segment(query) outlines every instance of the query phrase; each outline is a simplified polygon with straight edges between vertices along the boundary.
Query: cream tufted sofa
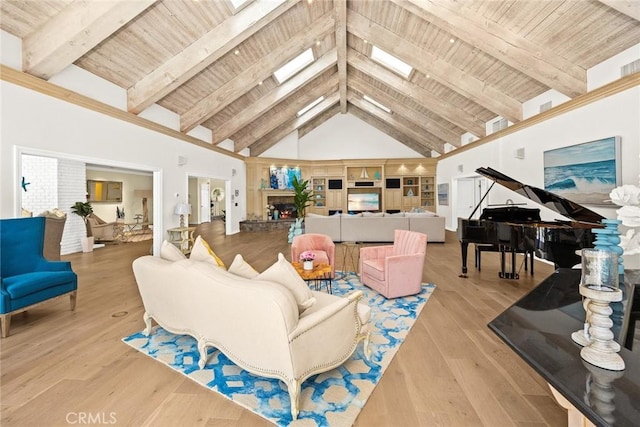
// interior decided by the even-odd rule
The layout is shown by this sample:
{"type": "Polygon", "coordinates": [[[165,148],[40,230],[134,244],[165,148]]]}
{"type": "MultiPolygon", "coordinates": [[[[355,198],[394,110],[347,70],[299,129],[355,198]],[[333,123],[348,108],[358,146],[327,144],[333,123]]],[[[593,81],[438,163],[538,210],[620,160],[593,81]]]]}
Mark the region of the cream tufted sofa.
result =
{"type": "MultiPolygon", "coordinates": [[[[145,309],[145,334],[151,334],[152,319],[171,333],[190,335],[197,340],[200,354],[199,367],[204,368],[207,357],[206,348],[210,346],[217,348],[242,368],[258,376],[277,378],[286,383],[290,396],[292,417],[296,420],[299,409],[299,395],[302,382],[312,375],[330,370],[346,361],[354,352],[359,341],[364,340],[365,354],[368,359],[369,307],[357,302],[364,296],[360,290],[345,297],[340,297],[321,292],[308,291],[313,303],[301,313],[298,297],[286,287],[272,280],[263,280],[261,276],[252,279],[240,276],[210,263],[188,259],[169,261],[155,256],[144,256],[133,261],[133,269],[145,309]]],[[[289,272],[272,271],[269,277],[285,276],[289,272]]],[[[293,267],[280,255],[283,268],[293,267]]]]}
{"type": "Polygon", "coordinates": [[[406,230],[419,232],[427,234],[430,243],[439,242],[445,242],[445,218],[430,212],[408,212],[391,214],[383,213],[364,213],[352,215],[342,214],[327,216],[308,213],[304,220],[306,233],[316,233],[328,235],[334,242],[347,241],[370,242],[393,242],[395,230],[406,230]]]}

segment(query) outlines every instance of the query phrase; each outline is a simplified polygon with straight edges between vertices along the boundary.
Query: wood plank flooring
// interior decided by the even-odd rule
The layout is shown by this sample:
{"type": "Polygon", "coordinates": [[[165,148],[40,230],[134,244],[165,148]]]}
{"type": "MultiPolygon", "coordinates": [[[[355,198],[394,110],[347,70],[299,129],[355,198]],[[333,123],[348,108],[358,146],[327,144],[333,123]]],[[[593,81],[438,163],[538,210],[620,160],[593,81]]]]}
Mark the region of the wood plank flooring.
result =
{"type": "MultiPolygon", "coordinates": [[[[91,253],[80,253],[62,257],[70,261],[79,278],[77,311],[70,312],[68,298],[51,302],[12,319],[11,336],[0,341],[1,425],[6,426],[63,426],[77,423],[82,413],[100,417],[103,423],[140,426],[269,426],[269,422],[148,358],[120,341],[122,337],[143,329],[143,309],[131,268],[132,259],[149,253],[151,243],[147,241],[106,246],[91,253]]],[[[405,341],[356,421],[356,426],[566,426],[566,412],[556,404],[545,382],[489,330],[485,324],[552,273],[552,266],[536,261],[534,277],[521,270],[519,280],[498,279],[498,254],[484,253],[481,273],[474,269],[471,254],[469,278],[459,278],[460,268],[459,244],[454,233],[447,232],[447,242],[428,244],[424,280],[436,284],[437,288],[405,341]]],[[[203,236],[228,266],[237,252],[261,272],[275,261],[278,251],[290,257],[287,231],[248,233],[225,236],[222,221],[198,226],[196,233],[203,236]]],[[[342,249],[337,245],[337,268],[341,269],[342,249]]]]}

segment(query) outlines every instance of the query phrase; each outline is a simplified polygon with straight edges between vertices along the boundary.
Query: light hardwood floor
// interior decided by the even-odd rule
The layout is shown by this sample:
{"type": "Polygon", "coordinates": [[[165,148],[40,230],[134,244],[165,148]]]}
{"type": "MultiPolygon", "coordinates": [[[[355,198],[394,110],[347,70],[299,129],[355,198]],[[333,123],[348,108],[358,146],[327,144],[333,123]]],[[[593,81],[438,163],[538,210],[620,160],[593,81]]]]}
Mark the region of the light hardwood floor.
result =
{"type": "MultiPolygon", "coordinates": [[[[94,251],[66,256],[79,276],[77,311],[70,312],[68,298],[43,305],[13,319],[10,337],[1,340],[1,425],[6,426],[57,426],[77,424],[81,413],[100,416],[104,424],[147,426],[266,426],[271,424],[253,413],[198,385],[122,343],[120,338],[143,329],[143,309],[131,268],[132,260],[149,252],[150,245],[150,241],[109,246],[94,251]]],[[[469,278],[460,278],[460,250],[455,234],[447,231],[447,242],[428,244],[424,280],[436,284],[437,288],[420,315],[416,323],[356,421],[356,426],[562,426],[567,424],[566,412],[556,404],[545,382],[487,328],[487,323],[550,274],[553,267],[537,261],[533,278],[521,271],[520,280],[502,280],[497,277],[498,254],[484,252],[482,273],[475,271],[471,255],[469,278]]],[[[224,235],[221,221],[215,221],[210,225],[199,226],[195,234],[202,234],[228,266],[237,252],[260,272],[275,261],[277,252],[291,256],[286,231],[224,235]]],[[[341,269],[342,255],[338,244],[337,267],[341,269]]]]}

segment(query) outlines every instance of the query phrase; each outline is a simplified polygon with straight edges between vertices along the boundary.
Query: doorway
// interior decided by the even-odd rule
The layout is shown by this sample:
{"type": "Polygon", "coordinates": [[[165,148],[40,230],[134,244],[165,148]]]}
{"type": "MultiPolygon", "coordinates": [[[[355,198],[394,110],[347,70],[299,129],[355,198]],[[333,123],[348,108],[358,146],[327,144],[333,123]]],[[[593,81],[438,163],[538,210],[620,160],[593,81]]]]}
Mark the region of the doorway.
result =
{"type": "MultiPolygon", "coordinates": [[[[228,188],[230,188],[230,181],[214,177],[194,176],[188,176],[188,202],[192,208],[192,214],[189,220],[190,224],[196,225],[219,220],[226,222],[225,213],[227,209],[227,201],[228,188]]],[[[225,233],[229,234],[225,223],[225,233]]]]}
{"type": "Polygon", "coordinates": [[[480,176],[472,176],[470,177],[458,178],[454,180],[455,186],[455,196],[453,201],[455,205],[454,211],[456,218],[472,218],[477,219],[487,205],[487,199],[481,200],[487,191],[488,185],[488,180],[480,176]]]}
{"type": "MultiPolygon", "coordinates": [[[[31,203],[29,197],[44,193],[48,198],[37,197],[43,205],[29,205],[34,215],[43,210],[56,207],[68,213],[75,202],[87,200],[87,177],[91,175],[90,170],[101,170],[101,174],[121,174],[137,184],[131,188],[131,194],[123,197],[133,203],[130,212],[142,211],[142,198],[135,199],[135,190],[139,190],[140,180],[152,180],[152,189],[144,188],[145,194],[150,192],[153,197],[148,197],[156,208],[151,210],[150,221],[154,226],[152,231],[154,253],[158,253],[162,239],[162,194],[160,186],[162,171],[149,166],[119,162],[111,162],[100,159],[65,154],[21,147],[16,152],[16,181],[21,182],[24,176],[25,187],[15,197],[16,204],[15,211],[20,213],[26,203],[31,203]]],[[[80,237],[84,236],[86,228],[81,218],[74,215],[67,215],[61,246],[61,254],[63,255],[81,251],[80,237]]],[[[107,218],[116,211],[115,204],[109,205],[92,203],[97,215],[101,213],[107,218]]]]}

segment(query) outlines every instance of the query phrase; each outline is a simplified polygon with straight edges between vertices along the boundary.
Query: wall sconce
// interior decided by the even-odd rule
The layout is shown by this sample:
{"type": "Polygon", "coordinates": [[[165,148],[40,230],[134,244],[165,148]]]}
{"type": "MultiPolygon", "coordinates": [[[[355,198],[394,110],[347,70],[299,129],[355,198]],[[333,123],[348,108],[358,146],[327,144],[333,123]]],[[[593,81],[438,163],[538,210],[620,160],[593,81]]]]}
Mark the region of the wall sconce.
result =
{"type": "Polygon", "coordinates": [[[179,203],[175,206],[174,212],[175,213],[173,214],[180,215],[180,228],[185,228],[184,215],[188,215],[191,214],[191,207],[189,204],[185,203],[179,203]]]}

